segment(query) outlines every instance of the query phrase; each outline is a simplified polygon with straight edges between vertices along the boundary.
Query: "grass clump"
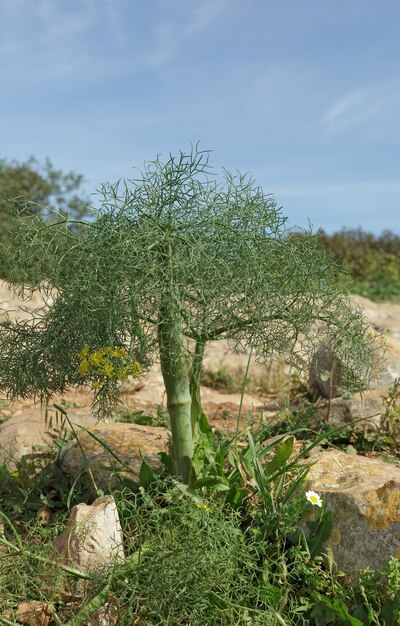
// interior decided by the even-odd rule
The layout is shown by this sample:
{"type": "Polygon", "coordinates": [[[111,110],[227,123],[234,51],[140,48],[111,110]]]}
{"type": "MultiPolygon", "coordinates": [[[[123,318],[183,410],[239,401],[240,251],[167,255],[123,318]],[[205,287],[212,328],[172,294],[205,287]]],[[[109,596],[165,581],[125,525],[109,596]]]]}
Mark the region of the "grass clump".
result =
{"type": "MultiPolygon", "coordinates": [[[[38,599],[50,605],[53,611],[50,624],[84,625],[105,605],[112,607],[120,626],[165,626],[273,626],[281,624],[289,626],[358,626],[378,624],[386,626],[396,623],[400,601],[400,562],[393,558],[383,572],[363,571],[358,585],[349,587],[343,574],[335,570],[331,555],[322,546],[332,527],[332,513],[322,506],[309,522],[307,536],[303,533],[304,515],[311,507],[305,496],[303,487],[309,465],[308,456],[314,447],[325,444],[328,434],[324,432],[305,441],[303,449],[294,454],[294,437],[286,432],[267,443],[265,427],[251,434],[243,432],[237,441],[215,436],[202,413],[199,421],[200,433],[194,456],[198,479],[189,486],[170,476],[157,476],[147,467],[140,485],[121,481],[119,492],[114,493],[122,524],[126,560],[101,571],[90,573],[83,581],[54,564],[51,543],[62,529],[73,500],[66,490],[60,489],[58,512],[48,526],[43,526],[34,515],[34,510],[27,500],[20,502],[16,511],[11,495],[20,489],[27,467],[23,464],[8,480],[20,481],[6,487],[0,482],[1,509],[6,512],[3,534],[0,538],[0,622],[14,624],[18,603],[38,599]],[[81,590],[74,595],[64,595],[68,580],[68,589],[81,590]]],[[[54,488],[50,465],[47,473],[34,473],[43,493],[47,484],[54,488]]]]}
{"type": "Polygon", "coordinates": [[[373,457],[377,457],[400,466],[400,379],[396,379],[388,389],[379,420],[366,425],[368,418],[364,418],[342,425],[339,429],[332,426],[326,416],[322,417],[319,411],[319,403],[312,402],[308,399],[307,394],[300,393],[293,397],[290,404],[281,408],[277,413],[272,423],[263,423],[260,428],[262,433],[265,438],[273,437],[289,431],[293,433],[297,439],[310,443],[314,438],[324,436],[320,444],[325,447],[332,445],[347,452],[349,448],[362,455],[373,457]]]}
{"type": "Polygon", "coordinates": [[[51,515],[65,512],[67,503],[72,504],[76,503],[82,495],[77,482],[72,491],[66,476],[62,470],[55,451],[50,451],[23,457],[15,465],[11,466],[6,463],[0,466],[0,510],[7,514],[12,520],[27,521],[37,518],[38,512],[46,506],[51,515]]]}
{"type": "MultiPolygon", "coordinates": [[[[162,485],[158,484],[150,494],[140,494],[129,503],[127,520],[132,529],[132,549],[136,550],[141,546],[147,546],[139,565],[132,568],[128,562],[114,588],[119,595],[124,611],[141,617],[145,624],[246,624],[257,605],[258,589],[253,583],[258,573],[257,553],[249,545],[242,531],[240,516],[232,510],[223,510],[217,499],[211,499],[205,504],[184,496],[173,484],[167,482],[162,485]]],[[[273,624],[273,614],[267,609],[264,615],[258,615],[258,624],[273,624]]]]}

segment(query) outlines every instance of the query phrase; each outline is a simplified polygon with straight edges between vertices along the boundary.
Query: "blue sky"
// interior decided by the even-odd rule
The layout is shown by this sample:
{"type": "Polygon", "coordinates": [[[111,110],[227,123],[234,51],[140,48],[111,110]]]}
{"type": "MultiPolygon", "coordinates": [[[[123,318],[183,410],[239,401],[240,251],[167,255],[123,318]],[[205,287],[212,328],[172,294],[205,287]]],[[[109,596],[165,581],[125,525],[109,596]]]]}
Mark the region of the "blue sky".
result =
{"type": "Polygon", "coordinates": [[[160,153],[167,156],[199,140],[202,148],[213,150],[211,161],[215,167],[251,172],[267,194],[272,192],[291,225],[322,227],[328,231],[359,226],[379,234],[385,227],[400,233],[400,2],[394,0],[0,0],[0,158],[23,160],[31,154],[39,158],[50,157],[57,168],[80,172],[86,177],[85,190],[91,194],[102,183],[135,176],[134,169],[160,153]]]}

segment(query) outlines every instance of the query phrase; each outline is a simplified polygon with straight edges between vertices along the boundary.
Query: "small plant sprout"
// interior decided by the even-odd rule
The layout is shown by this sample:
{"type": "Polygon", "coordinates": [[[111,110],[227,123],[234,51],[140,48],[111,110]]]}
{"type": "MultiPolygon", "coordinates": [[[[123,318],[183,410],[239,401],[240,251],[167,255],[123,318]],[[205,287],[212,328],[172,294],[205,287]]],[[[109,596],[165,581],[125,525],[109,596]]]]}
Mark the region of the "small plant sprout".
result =
{"type": "Polygon", "coordinates": [[[268,362],[273,354],[280,354],[295,365],[301,365],[326,335],[334,337],[333,351],[340,362],[344,388],[354,391],[363,389],[373,373],[377,347],[360,310],[353,307],[340,288],[339,269],[328,253],[321,251],[317,237],[306,231],[302,236],[290,230],[273,197],[254,184],[249,176],[225,171],[219,180],[209,166],[209,153],[197,149],[151,162],[135,180],[102,187],[102,208],[75,234],[65,217],[47,224],[36,218],[28,223],[17,216],[13,234],[15,244],[7,256],[8,280],[18,295],[28,298],[39,286],[54,298],[50,309],[33,312],[32,319],[0,322],[0,390],[11,398],[30,397],[45,399],[70,387],[91,384],[97,413],[107,415],[116,408],[121,380],[145,370],[155,361],[160,362],[166,393],[176,475],[188,483],[194,477],[192,461],[200,416],[200,381],[204,351],[208,342],[220,339],[229,340],[232,346],[243,344],[254,350],[260,362],[268,362]]]}
{"type": "Polygon", "coordinates": [[[322,500],[319,494],[312,490],[308,490],[305,495],[308,501],[314,506],[322,507],[322,500]]]}

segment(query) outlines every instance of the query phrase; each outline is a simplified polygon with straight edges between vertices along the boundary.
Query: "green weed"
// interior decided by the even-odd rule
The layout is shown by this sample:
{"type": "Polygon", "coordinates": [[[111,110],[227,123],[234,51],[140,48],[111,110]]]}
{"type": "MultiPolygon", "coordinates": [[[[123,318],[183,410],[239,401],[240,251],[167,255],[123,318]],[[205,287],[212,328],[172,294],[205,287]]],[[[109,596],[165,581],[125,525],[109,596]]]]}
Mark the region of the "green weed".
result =
{"type": "Polygon", "coordinates": [[[124,405],[117,406],[114,416],[114,421],[116,422],[133,423],[141,425],[155,426],[170,427],[168,411],[160,405],[157,406],[155,412],[145,409],[134,409],[124,405]]]}
{"type": "MultiPolygon", "coordinates": [[[[353,626],[374,625],[391,626],[397,623],[400,600],[400,562],[393,558],[383,572],[362,571],[359,585],[349,587],[341,572],[336,571],[330,552],[325,553],[324,543],[332,524],[331,512],[320,509],[309,524],[306,537],[299,522],[310,506],[303,493],[309,454],[317,445],[325,445],[327,436],[339,438],[338,429],[305,438],[303,449],[294,456],[294,439],[286,430],[271,442],[265,442],[265,427],[252,433],[244,432],[231,439],[213,433],[204,415],[200,414],[193,461],[197,476],[191,485],[186,485],[169,476],[160,477],[143,461],[138,483],[123,479],[114,493],[123,529],[126,561],[88,575],[80,592],[65,598],[66,583],[77,589],[80,572],[67,572],[52,562],[51,542],[63,527],[71,496],[54,458],[38,466],[22,460],[17,471],[2,474],[0,510],[5,513],[4,534],[0,536],[0,623],[12,623],[18,603],[34,598],[49,603],[54,607],[54,624],[81,626],[105,603],[112,605],[120,625],[165,626],[274,626],[280,624],[291,626],[353,626]],[[58,499],[51,524],[43,526],[34,514],[40,502],[50,503],[49,494],[58,499]]],[[[288,415],[292,426],[300,425],[302,407],[288,415]]]]}

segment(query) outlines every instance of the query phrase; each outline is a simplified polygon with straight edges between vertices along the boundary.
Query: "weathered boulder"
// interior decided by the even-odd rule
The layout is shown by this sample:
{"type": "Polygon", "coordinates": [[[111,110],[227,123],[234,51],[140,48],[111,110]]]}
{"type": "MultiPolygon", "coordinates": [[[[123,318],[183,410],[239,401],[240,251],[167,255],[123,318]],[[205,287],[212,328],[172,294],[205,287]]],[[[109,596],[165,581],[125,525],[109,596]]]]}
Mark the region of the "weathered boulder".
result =
{"type": "Polygon", "coordinates": [[[26,626],[47,626],[51,622],[54,611],[54,607],[50,604],[40,601],[32,600],[28,602],[23,602],[18,605],[15,616],[18,620],[16,623],[26,626]]]}
{"type": "MultiPolygon", "coordinates": [[[[331,350],[328,342],[322,342],[316,350],[309,366],[309,378],[308,382],[311,395],[317,398],[335,398],[339,394],[341,383],[341,368],[340,364],[334,356],[331,350]]],[[[382,363],[369,383],[369,389],[376,389],[392,385],[395,380],[400,377],[400,344],[397,340],[390,336],[384,335],[383,340],[384,353],[382,363]]],[[[377,349],[380,349],[377,343],[377,349]]]]}
{"type": "MultiPolygon", "coordinates": [[[[386,349],[383,362],[381,367],[369,384],[370,389],[386,387],[390,386],[396,378],[400,378],[400,304],[389,302],[377,303],[361,296],[351,296],[351,300],[358,306],[362,308],[364,314],[371,324],[371,330],[382,335],[386,349]]],[[[337,389],[340,384],[340,363],[335,362],[334,357],[329,348],[329,339],[318,347],[310,364],[309,375],[309,385],[311,393],[317,397],[328,398],[334,398],[337,394],[337,389]]]]}
{"type": "Polygon", "coordinates": [[[374,302],[363,296],[354,295],[350,298],[355,304],[361,306],[364,312],[365,316],[369,319],[371,323],[378,332],[383,332],[393,337],[396,341],[400,342],[400,304],[393,302],[374,302]]]}
{"type": "Polygon", "coordinates": [[[376,378],[372,382],[370,386],[372,388],[383,386],[390,386],[396,378],[400,378],[400,342],[391,336],[385,336],[386,349],[381,369],[376,378]]]}
{"type": "MultiPolygon", "coordinates": [[[[126,423],[99,423],[89,430],[104,446],[87,432],[82,431],[79,436],[79,443],[74,439],[65,445],[61,451],[61,460],[62,468],[73,481],[84,468],[89,467],[98,486],[116,485],[115,470],[121,475],[136,481],[138,477],[143,457],[153,470],[161,465],[156,453],[168,450],[169,436],[169,431],[165,428],[126,423]],[[117,456],[120,462],[108,451],[110,450],[117,456]]],[[[86,484],[89,492],[92,496],[96,495],[92,481],[86,480],[86,484]]]]}
{"type": "MultiPolygon", "coordinates": [[[[53,414],[52,424],[46,423],[45,414],[39,407],[34,407],[29,409],[23,410],[12,416],[0,425],[0,464],[7,462],[12,467],[21,457],[49,449],[54,437],[61,434],[61,431],[69,431],[71,426],[66,422],[61,425],[61,420],[57,422],[53,414]]],[[[97,418],[88,411],[72,409],[67,413],[73,425],[79,424],[88,427],[97,423],[97,418]]]]}
{"type": "Polygon", "coordinates": [[[357,425],[358,428],[374,429],[380,424],[380,417],[385,408],[385,399],[388,395],[388,388],[369,389],[362,393],[355,394],[349,398],[343,398],[341,397],[333,398],[329,401],[322,402],[317,405],[317,413],[318,417],[323,419],[333,426],[338,426],[357,420],[362,420],[357,425]]]}
{"type": "Polygon", "coordinates": [[[102,496],[94,501],[92,505],[82,503],[73,507],[65,529],[53,542],[56,553],[56,560],[63,565],[73,567],[83,572],[88,573],[99,567],[105,567],[116,561],[122,561],[124,558],[123,539],[117,507],[112,496],[102,496]]]}
{"type": "Polygon", "coordinates": [[[377,568],[384,567],[391,556],[400,556],[400,469],[392,464],[359,456],[349,455],[335,450],[322,453],[311,468],[306,481],[306,488],[316,491],[324,501],[327,509],[333,511],[333,526],[325,547],[331,547],[335,564],[353,581],[357,581],[360,568],[366,567],[377,568]]]}
{"type": "MultiPolygon", "coordinates": [[[[97,573],[102,575],[113,565],[124,560],[123,536],[116,504],[112,496],[102,496],[94,501],[92,505],[82,503],[73,507],[66,526],[63,531],[53,542],[55,562],[87,574],[97,573]]],[[[84,595],[87,583],[84,579],[74,580],[74,577],[67,577],[57,592],[57,597],[67,601],[84,595]]],[[[43,583],[50,589],[52,580],[44,578],[43,583]]]]}

